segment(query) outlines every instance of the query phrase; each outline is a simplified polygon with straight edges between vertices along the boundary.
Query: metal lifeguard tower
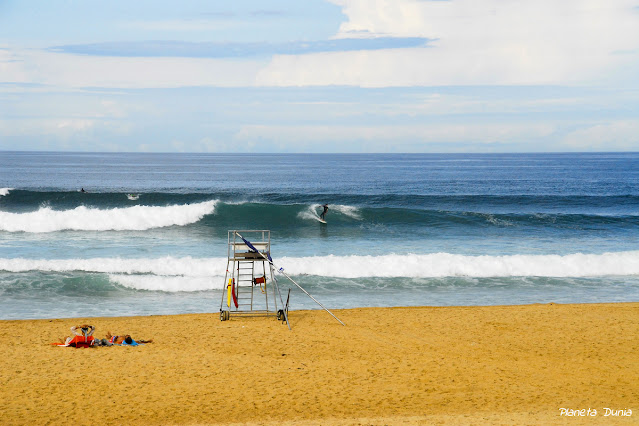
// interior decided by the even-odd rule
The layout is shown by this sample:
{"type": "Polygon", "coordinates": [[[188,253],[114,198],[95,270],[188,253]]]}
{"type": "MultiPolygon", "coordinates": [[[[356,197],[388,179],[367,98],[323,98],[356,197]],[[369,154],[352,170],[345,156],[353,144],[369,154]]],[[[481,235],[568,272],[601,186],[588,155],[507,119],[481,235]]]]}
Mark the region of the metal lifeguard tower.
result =
{"type": "Polygon", "coordinates": [[[228,258],[220,308],[220,321],[229,320],[231,314],[244,316],[273,315],[279,320],[284,320],[284,310],[288,308],[283,304],[277,281],[274,276],[273,265],[270,260],[270,230],[234,230],[228,232],[228,258]],[[278,310],[278,297],[281,305],[278,310]]]}
{"type": "MultiPolygon", "coordinates": [[[[270,230],[234,230],[228,232],[228,255],[227,266],[220,307],[220,321],[230,320],[230,314],[247,316],[268,315],[275,315],[277,319],[287,323],[289,330],[291,329],[288,317],[289,298],[291,289],[289,288],[286,304],[283,302],[277,280],[274,273],[276,268],[270,254],[270,230]]],[[[276,270],[303,292],[340,323],[345,324],[304,289],[285,272],[283,267],[276,270]]]]}

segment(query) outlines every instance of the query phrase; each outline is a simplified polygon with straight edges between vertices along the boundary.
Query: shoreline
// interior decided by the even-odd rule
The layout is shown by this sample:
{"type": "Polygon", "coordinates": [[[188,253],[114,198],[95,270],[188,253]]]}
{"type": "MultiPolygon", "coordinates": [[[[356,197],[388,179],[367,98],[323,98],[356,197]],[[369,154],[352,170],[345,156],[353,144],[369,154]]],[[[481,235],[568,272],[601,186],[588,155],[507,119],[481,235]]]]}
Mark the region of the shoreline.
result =
{"type": "Polygon", "coordinates": [[[208,424],[256,423],[263,424],[496,424],[538,424],[542,423],[607,424],[611,422],[639,423],[639,302],[435,307],[356,308],[331,311],[347,325],[342,326],[323,310],[290,311],[291,331],[273,317],[234,317],[221,323],[218,313],[30,320],[0,320],[0,416],[5,424],[59,423],[208,424]],[[153,343],[138,347],[100,347],[85,349],[53,347],[48,344],[70,334],[69,327],[87,321],[96,326],[95,336],[101,338],[107,333],[129,334],[138,339],[154,339],[153,343]],[[597,409],[597,416],[560,416],[560,408],[579,410],[597,409]],[[633,411],[631,416],[604,416],[604,408],[633,411]]]}
{"type": "MultiPolygon", "coordinates": [[[[631,301],[607,301],[603,302],[547,302],[512,304],[465,305],[410,305],[388,306],[371,306],[336,308],[328,308],[332,312],[357,311],[361,310],[378,309],[415,309],[464,308],[499,308],[552,305],[571,306],[610,305],[639,304],[639,302],[631,301]]],[[[37,321],[82,321],[96,319],[141,318],[156,317],[176,317],[190,315],[212,315],[219,319],[219,312],[187,312],[183,313],[174,313],[144,314],[103,316],[83,315],[65,317],[35,318],[0,318],[0,325],[2,322],[37,321]]],[[[316,307],[311,309],[306,308],[290,310],[291,313],[300,312],[326,312],[320,307],[316,307]]],[[[238,316],[234,316],[234,321],[241,318],[238,316]]],[[[275,313],[270,313],[271,317],[274,318],[275,313]]],[[[255,315],[254,317],[258,318],[262,315],[255,315]]]]}

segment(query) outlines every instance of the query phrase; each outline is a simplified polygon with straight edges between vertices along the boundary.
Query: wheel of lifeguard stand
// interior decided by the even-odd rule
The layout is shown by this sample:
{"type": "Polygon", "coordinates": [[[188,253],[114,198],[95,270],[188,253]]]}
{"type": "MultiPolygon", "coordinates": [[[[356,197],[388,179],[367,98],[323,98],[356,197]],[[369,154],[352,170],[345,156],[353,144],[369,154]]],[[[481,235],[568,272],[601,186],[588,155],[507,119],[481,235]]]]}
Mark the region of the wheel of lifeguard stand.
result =
{"type": "Polygon", "coordinates": [[[225,311],[220,311],[220,321],[224,321],[225,319],[225,311]]]}
{"type": "Polygon", "coordinates": [[[284,314],[283,310],[278,310],[277,313],[277,320],[283,320],[284,314]]]}

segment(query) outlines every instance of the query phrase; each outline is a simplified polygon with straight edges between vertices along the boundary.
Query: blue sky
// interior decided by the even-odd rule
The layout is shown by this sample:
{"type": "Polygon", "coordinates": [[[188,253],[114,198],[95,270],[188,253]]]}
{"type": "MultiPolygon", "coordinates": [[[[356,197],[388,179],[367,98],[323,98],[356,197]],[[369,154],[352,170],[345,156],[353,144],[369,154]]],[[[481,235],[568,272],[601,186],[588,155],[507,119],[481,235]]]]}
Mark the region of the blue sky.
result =
{"type": "Polygon", "coordinates": [[[5,1],[0,1],[0,150],[146,151],[155,152],[478,152],[639,151],[639,1],[524,0],[380,0],[184,2],[138,1],[5,1]]]}

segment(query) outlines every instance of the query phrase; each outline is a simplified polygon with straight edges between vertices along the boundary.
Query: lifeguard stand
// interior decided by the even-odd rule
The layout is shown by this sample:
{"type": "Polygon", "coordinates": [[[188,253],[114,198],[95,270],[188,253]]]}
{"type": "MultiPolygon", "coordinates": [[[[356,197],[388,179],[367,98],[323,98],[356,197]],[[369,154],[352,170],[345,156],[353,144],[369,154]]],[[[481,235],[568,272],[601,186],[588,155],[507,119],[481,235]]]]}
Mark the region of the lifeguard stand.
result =
{"type": "Polygon", "coordinates": [[[229,320],[231,314],[244,316],[273,315],[281,320],[282,312],[278,309],[277,298],[279,298],[282,306],[281,294],[275,278],[272,264],[268,259],[270,255],[270,230],[236,230],[228,232],[228,258],[220,308],[220,321],[229,320]],[[251,247],[244,241],[243,237],[250,242],[251,247]]]}

